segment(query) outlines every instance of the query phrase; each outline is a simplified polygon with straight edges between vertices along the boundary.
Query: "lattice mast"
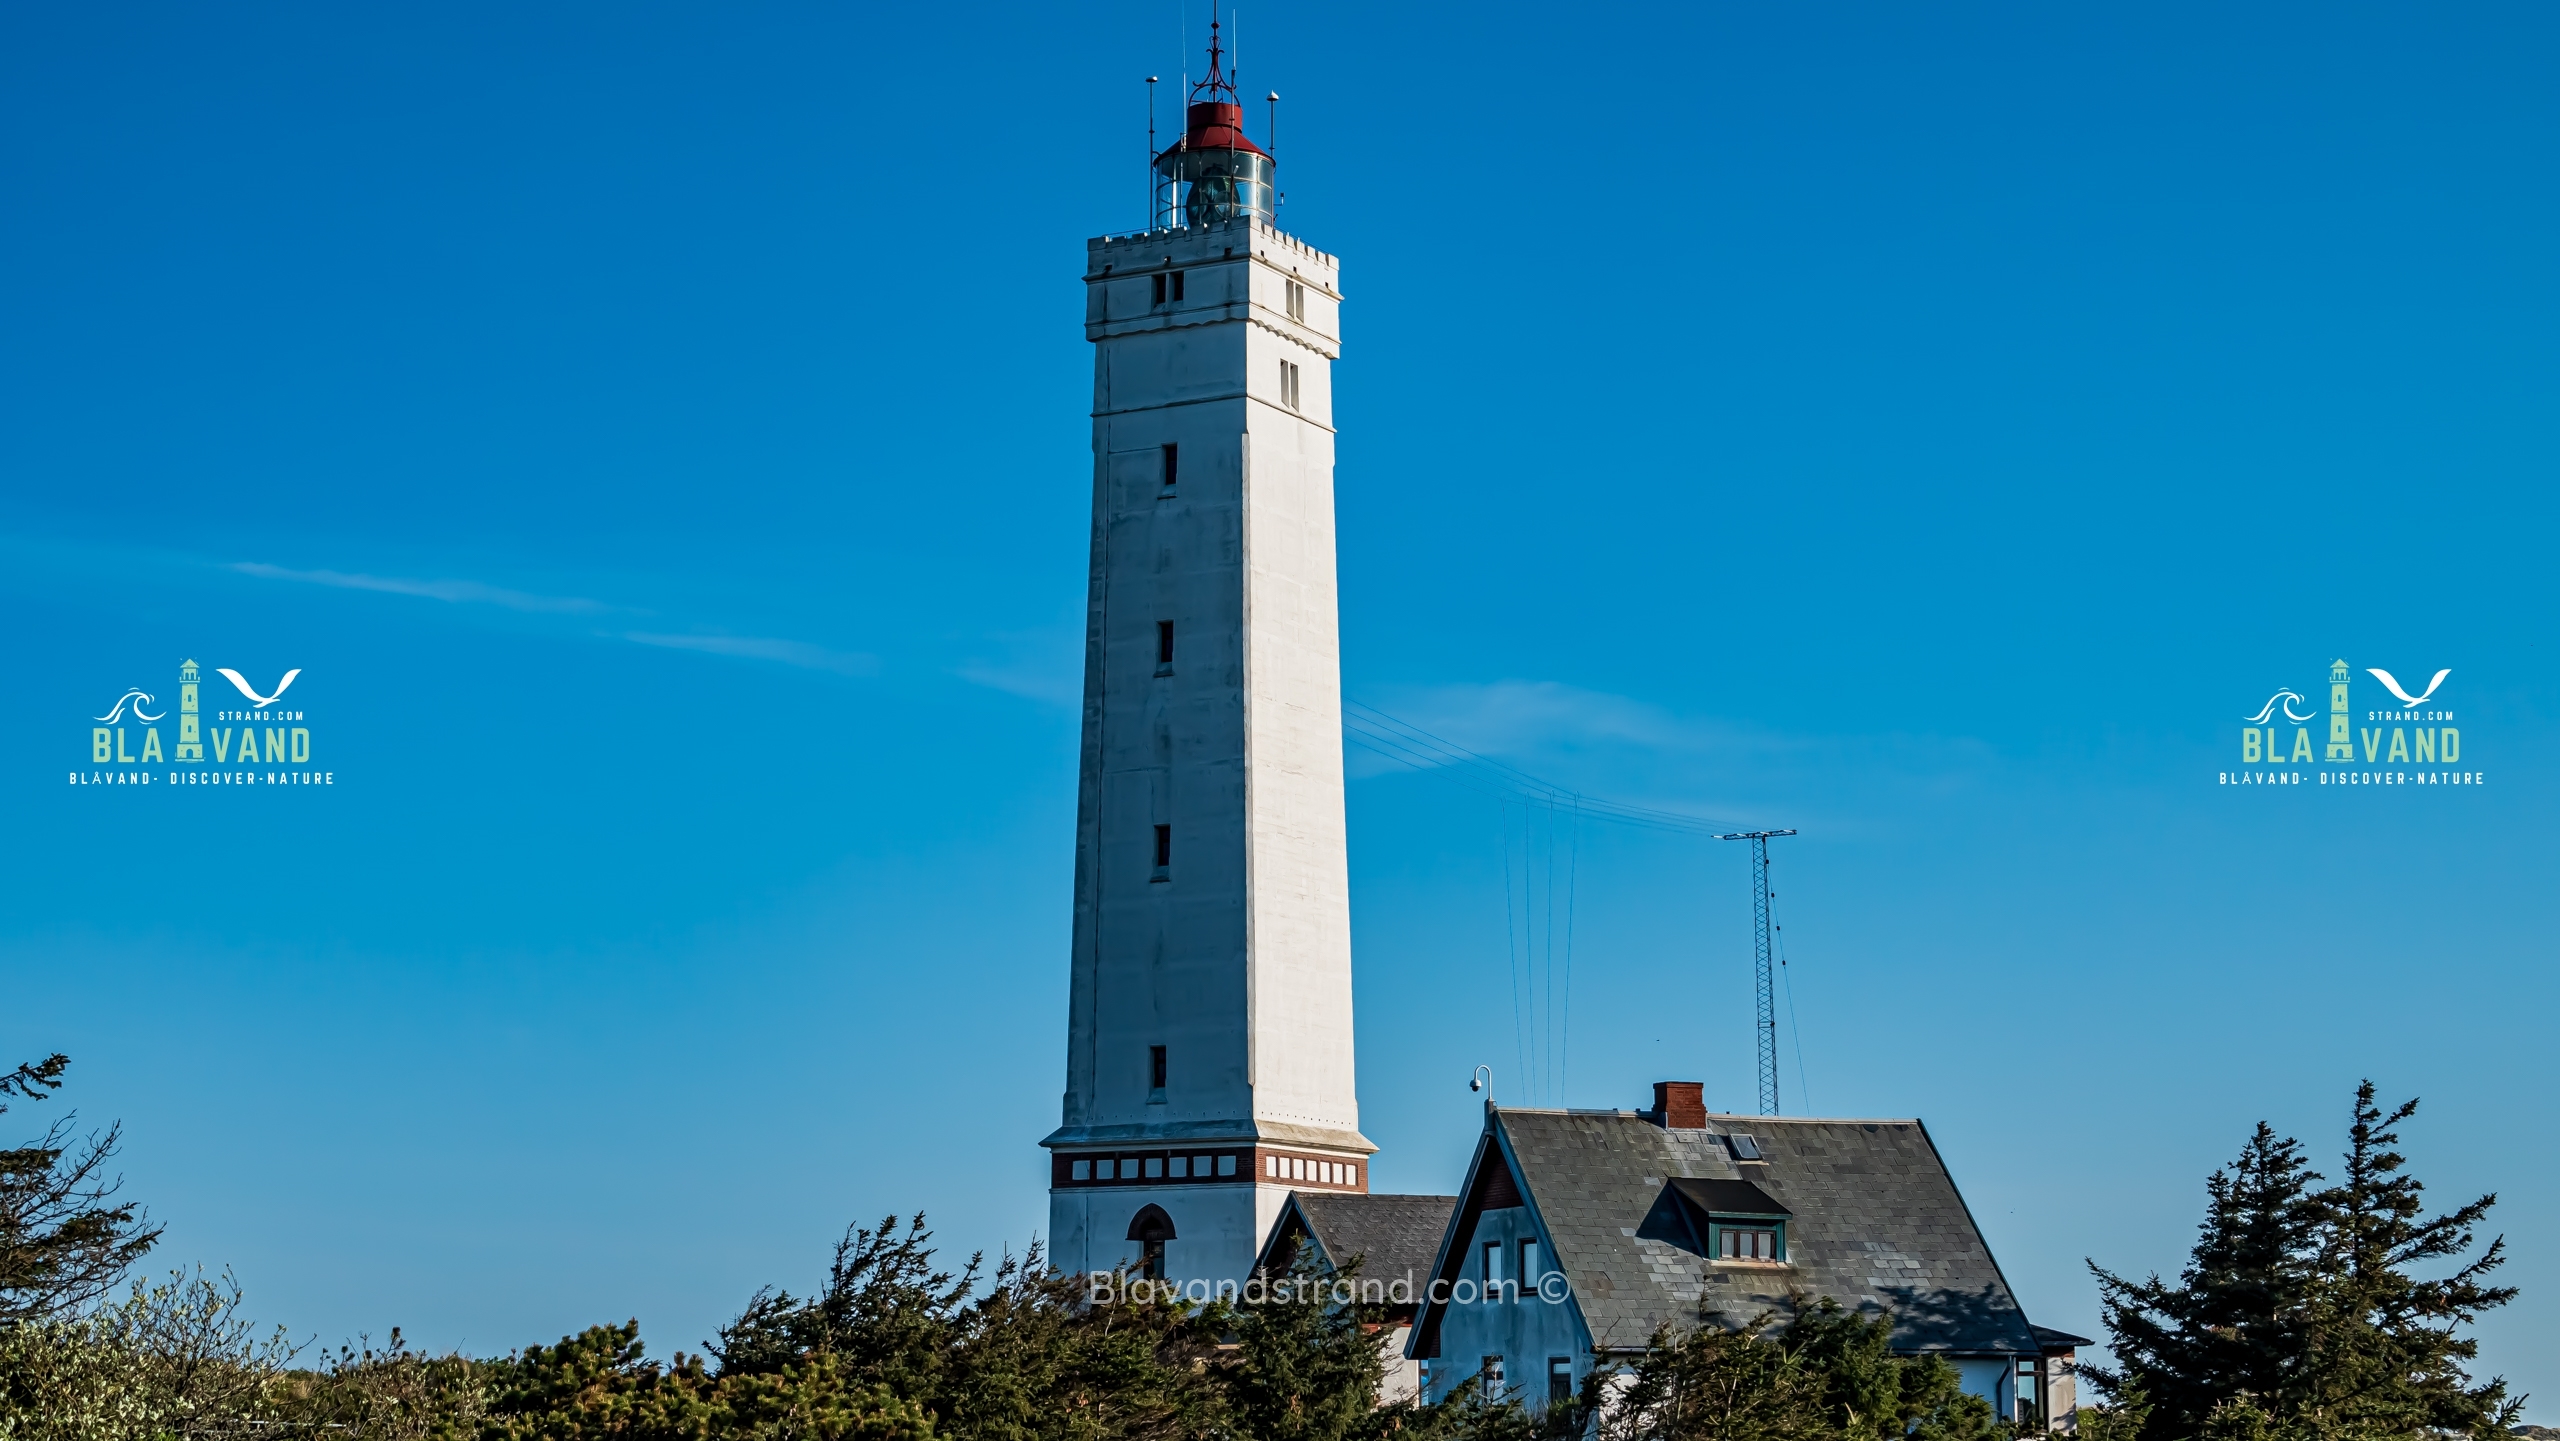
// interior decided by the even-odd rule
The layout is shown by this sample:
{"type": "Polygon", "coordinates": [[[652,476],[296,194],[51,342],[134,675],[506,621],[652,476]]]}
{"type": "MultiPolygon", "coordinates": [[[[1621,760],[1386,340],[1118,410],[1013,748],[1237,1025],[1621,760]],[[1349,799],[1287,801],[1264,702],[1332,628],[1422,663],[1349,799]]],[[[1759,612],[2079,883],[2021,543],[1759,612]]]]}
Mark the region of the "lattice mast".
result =
{"type": "Polygon", "coordinates": [[[1718,840],[1748,840],[1751,844],[1753,897],[1757,1067],[1759,1113],[1765,1115],[1779,1115],[1780,1107],[1773,977],[1767,842],[1773,838],[1798,834],[1794,829],[1721,834],[1718,840]]]}

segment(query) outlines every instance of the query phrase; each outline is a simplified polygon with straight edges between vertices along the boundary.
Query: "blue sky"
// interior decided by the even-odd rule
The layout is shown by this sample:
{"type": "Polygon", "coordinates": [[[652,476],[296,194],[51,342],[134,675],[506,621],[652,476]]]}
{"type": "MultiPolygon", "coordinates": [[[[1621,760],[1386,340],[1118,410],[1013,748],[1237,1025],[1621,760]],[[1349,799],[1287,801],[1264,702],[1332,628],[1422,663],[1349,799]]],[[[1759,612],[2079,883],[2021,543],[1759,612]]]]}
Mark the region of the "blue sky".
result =
{"type": "MultiPolygon", "coordinates": [[[[165,1259],[235,1268],[261,1314],[330,1340],[367,1329],[486,1352],[637,1314],[657,1349],[696,1345],[760,1283],[807,1285],[845,1222],[924,1208],[954,1245],[1020,1248],[1044,1221],[1040,1152],[1061,1082],[1087,472],[1081,242],[1142,220],[1144,74],[1179,75],[1205,11],[1080,8],[16,9],[0,44],[0,599],[17,702],[0,710],[0,1046],[75,1055],[70,1104],[125,1123],[130,1189],[168,1223],[165,1259]],[[93,714],[189,657],[295,683],[338,784],[281,791],[70,788],[93,714]]],[[[1779,846],[1789,1110],[1925,1117],[2035,1318],[2087,1333],[2097,1322],[2083,1266],[2174,1267],[2215,1166],[2262,1116],[2331,1154],[2357,1078],[2426,1100],[2408,1149],[2443,1202],[2495,1189],[2524,1299],[2483,1327],[2485,1365],[2560,1397],[2560,1124],[2549,1115],[2553,935],[2555,230],[2555,17],[2538,7],[1315,7],[1241,15],[1245,89],[1278,91],[1286,227],[1344,258],[1347,351],[1337,373],[1344,668],[1348,694],[1538,775],[1612,799],[1803,831],[1779,846]],[[2333,656],[2412,677],[2443,669],[2480,787],[2232,788],[2240,722],[2281,685],[2314,695],[2333,656]]],[[[1474,1064],[1511,1100],[1633,1106],[1655,1078],[1704,1077],[1717,1107],[1751,1106],[1747,879],[1740,848],[1601,826],[1564,831],[1571,1009],[1518,982],[1523,812],[1355,751],[1350,799],[1363,1107],[1382,1189],[1449,1189],[1472,1141],[1474,1064]]]]}

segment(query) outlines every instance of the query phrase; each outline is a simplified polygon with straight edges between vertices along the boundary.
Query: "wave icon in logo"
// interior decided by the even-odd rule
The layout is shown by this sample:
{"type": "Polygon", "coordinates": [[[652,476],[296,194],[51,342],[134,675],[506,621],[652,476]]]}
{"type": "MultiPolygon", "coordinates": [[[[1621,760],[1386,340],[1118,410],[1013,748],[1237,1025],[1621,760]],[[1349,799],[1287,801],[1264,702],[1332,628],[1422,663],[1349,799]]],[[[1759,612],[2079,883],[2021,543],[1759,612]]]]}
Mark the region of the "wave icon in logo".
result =
{"type": "Polygon", "coordinates": [[[2413,698],[2389,672],[2378,668],[2368,668],[2368,673],[2377,679],[2408,708],[2418,707],[2431,697],[2450,673],[2450,668],[2440,669],[2428,683],[2426,690],[2413,698]]]}
{"type": "Polygon", "coordinates": [[[146,714],[142,708],[155,700],[153,696],[136,688],[132,688],[119,698],[108,713],[95,718],[99,721],[112,723],[122,718],[129,702],[135,720],[143,722],[155,722],[163,716],[146,714]]]}
{"type": "Polygon", "coordinates": [[[2246,719],[2248,724],[2263,724],[2268,722],[2280,704],[2287,719],[2297,723],[2306,723],[2313,718],[2310,714],[2294,714],[2293,702],[2305,700],[2300,694],[2289,689],[2279,689],[2256,714],[2246,719]]]}
{"type": "Polygon", "coordinates": [[[283,695],[300,673],[299,668],[287,671],[278,684],[275,694],[262,696],[236,671],[228,668],[217,668],[217,673],[229,680],[240,692],[260,709],[270,706],[283,695]]]}

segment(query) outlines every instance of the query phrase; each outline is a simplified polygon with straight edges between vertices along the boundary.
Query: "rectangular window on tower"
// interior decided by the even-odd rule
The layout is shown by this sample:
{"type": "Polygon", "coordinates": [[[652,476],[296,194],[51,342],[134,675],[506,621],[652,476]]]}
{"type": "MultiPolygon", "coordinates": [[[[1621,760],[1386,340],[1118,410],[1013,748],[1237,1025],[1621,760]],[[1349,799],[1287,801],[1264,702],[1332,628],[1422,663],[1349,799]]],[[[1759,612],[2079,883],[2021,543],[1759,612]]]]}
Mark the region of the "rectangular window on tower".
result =
{"type": "Polygon", "coordinates": [[[1167,1066],[1167,1048],[1162,1045],[1149,1046],[1150,1089],[1161,1093],[1166,1086],[1167,1066]]]}
{"type": "Polygon", "coordinates": [[[1175,271],[1170,274],[1170,284],[1171,300],[1176,303],[1183,302],[1185,293],[1184,278],[1184,272],[1175,271]]]}
{"type": "Polygon", "coordinates": [[[1300,408],[1300,370],[1297,364],[1283,360],[1280,364],[1280,389],[1282,403],[1293,410],[1300,408]]]}
{"type": "Polygon", "coordinates": [[[1178,470],[1178,445],[1170,443],[1161,446],[1162,462],[1162,489],[1167,493],[1171,493],[1176,485],[1178,470]]]}
{"type": "Polygon", "coordinates": [[[1159,273],[1151,277],[1151,304],[1162,305],[1166,303],[1168,296],[1168,279],[1165,273],[1159,273]]]}
{"type": "Polygon", "coordinates": [[[1169,870],[1171,845],[1169,825],[1161,824],[1153,826],[1153,881],[1169,881],[1169,870]]]}
{"type": "Polygon", "coordinates": [[[1157,622],[1157,640],[1156,675],[1171,675],[1173,666],[1174,623],[1169,620],[1157,622]]]}
{"type": "Polygon", "coordinates": [[[1293,280],[1284,281],[1284,296],[1286,313],[1291,319],[1303,323],[1306,317],[1305,310],[1305,289],[1300,282],[1293,280]]]}

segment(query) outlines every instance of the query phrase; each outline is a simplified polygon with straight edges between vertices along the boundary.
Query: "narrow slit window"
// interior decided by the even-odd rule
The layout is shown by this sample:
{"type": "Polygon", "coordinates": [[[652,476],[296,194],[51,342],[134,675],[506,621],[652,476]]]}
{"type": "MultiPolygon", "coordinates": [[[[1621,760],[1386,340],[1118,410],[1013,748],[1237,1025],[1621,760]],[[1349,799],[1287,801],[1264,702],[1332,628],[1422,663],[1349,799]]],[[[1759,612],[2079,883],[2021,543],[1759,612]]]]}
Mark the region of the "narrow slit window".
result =
{"type": "Polygon", "coordinates": [[[1157,622],[1157,663],[1161,666],[1170,666],[1174,658],[1174,624],[1170,619],[1157,622]]]}
{"type": "Polygon", "coordinates": [[[1280,364],[1280,385],[1282,404],[1294,410],[1300,408],[1300,369],[1296,363],[1283,360],[1280,364]]]}
{"type": "Polygon", "coordinates": [[[1161,272],[1152,277],[1152,304],[1161,305],[1166,303],[1168,295],[1168,287],[1167,276],[1161,272]]]}
{"type": "Polygon", "coordinates": [[[1175,487],[1178,475],[1178,446],[1172,443],[1168,443],[1161,446],[1162,460],[1162,489],[1169,491],[1175,487]]]}
{"type": "Polygon", "coordinates": [[[1160,871],[1169,867],[1171,844],[1170,834],[1172,828],[1167,824],[1158,824],[1153,827],[1153,864],[1160,871]]]}
{"type": "Polygon", "coordinates": [[[1172,302],[1181,303],[1184,298],[1184,272],[1175,271],[1170,274],[1170,289],[1172,302]]]}
{"type": "Polygon", "coordinates": [[[1166,1085],[1167,1069],[1167,1048],[1161,1044],[1149,1047],[1150,1088],[1161,1091],[1166,1085]]]}

